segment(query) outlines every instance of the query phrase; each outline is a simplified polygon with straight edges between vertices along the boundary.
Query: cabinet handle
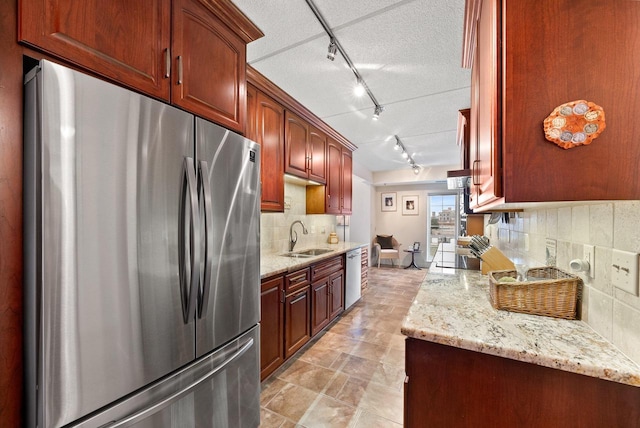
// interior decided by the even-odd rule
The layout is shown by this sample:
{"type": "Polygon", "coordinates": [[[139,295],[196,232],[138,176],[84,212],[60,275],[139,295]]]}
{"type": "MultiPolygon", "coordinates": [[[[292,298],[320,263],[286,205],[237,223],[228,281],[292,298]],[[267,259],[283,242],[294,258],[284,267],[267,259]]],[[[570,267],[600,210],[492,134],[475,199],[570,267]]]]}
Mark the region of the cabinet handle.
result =
{"type": "Polygon", "coordinates": [[[285,302],[285,291],[286,290],[282,289],[282,297],[280,302],[283,303],[285,302]]]}
{"type": "Polygon", "coordinates": [[[307,292],[305,291],[298,294],[292,299],[292,303],[294,303],[298,301],[300,299],[305,296],[307,292]]]}
{"type": "Polygon", "coordinates": [[[170,77],[171,67],[171,57],[170,48],[166,48],[164,51],[165,57],[165,72],[164,76],[165,78],[169,78],[170,77]]]}
{"type": "Polygon", "coordinates": [[[479,160],[475,160],[473,163],[472,168],[472,175],[473,185],[480,185],[478,178],[477,170],[476,165],[479,164],[480,161],[479,160]]]}
{"type": "Polygon", "coordinates": [[[177,57],[178,67],[178,73],[177,84],[180,85],[182,84],[183,70],[182,57],[180,56],[177,57]]]}

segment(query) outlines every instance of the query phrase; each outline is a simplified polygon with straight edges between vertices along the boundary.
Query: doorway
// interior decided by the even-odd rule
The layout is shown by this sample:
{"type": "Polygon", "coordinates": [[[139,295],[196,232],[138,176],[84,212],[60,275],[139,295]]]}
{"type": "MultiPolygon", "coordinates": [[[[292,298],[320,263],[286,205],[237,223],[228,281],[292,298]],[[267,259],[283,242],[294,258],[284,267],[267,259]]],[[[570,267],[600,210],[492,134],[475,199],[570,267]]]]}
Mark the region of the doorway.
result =
{"type": "Polygon", "coordinates": [[[430,215],[427,216],[427,239],[429,251],[427,255],[428,261],[432,261],[440,243],[445,242],[449,242],[453,239],[456,239],[460,232],[460,197],[459,193],[438,193],[428,195],[428,207],[430,215]]]}

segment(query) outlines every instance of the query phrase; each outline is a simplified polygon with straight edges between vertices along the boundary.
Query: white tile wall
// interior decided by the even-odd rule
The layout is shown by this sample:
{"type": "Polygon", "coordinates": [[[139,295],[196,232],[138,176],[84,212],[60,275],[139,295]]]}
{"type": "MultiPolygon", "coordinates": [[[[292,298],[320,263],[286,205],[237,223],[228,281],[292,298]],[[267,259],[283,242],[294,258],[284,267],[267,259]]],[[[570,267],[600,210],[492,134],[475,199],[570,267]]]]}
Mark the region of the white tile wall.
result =
{"type": "Polygon", "coordinates": [[[309,235],[303,235],[301,225],[295,225],[294,230],[298,236],[296,248],[320,245],[326,243],[330,232],[337,232],[336,215],[306,215],[306,187],[285,182],[285,213],[261,213],[261,250],[262,254],[284,252],[288,251],[289,233],[291,223],[297,220],[301,220],[309,231],[309,235]]]}
{"type": "Polygon", "coordinates": [[[520,261],[532,266],[543,266],[545,262],[545,246],[547,238],[557,239],[557,266],[570,273],[569,260],[582,257],[584,244],[595,245],[595,278],[590,279],[581,274],[585,285],[581,311],[583,320],[604,337],[608,339],[635,361],[640,363],[640,298],[613,287],[610,280],[610,271],[612,248],[640,253],[640,201],[622,201],[591,204],[575,204],[568,207],[537,209],[528,209],[518,214],[507,223],[501,222],[485,226],[485,233],[492,238],[492,244],[503,250],[513,261],[520,261]],[[525,235],[528,235],[529,249],[525,248],[525,235]]]}

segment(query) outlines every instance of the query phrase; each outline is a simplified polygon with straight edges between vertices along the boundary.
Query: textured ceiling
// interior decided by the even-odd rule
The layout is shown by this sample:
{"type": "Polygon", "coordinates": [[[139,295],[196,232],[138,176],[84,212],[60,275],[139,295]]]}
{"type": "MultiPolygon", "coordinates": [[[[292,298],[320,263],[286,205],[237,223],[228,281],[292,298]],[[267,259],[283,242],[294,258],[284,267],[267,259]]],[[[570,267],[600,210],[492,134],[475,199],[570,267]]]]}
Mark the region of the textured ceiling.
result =
{"type": "Polygon", "coordinates": [[[458,110],[470,106],[470,70],[460,68],[464,9],[464,0],[315,0],[316,5],[379,103],[385,108],[378,121],[372,120],[374,105],[367,95],[357,98],[352,92],[356,78],[338,52],[334,63],[326,59],[329,38],[307,4],[305,0],[234,0],[235,4],[264,32],[265,37],[249,44],[247,52],[248,63],[304,105],[357,146],[353,159],[371,171],[382,171],[408,168],[407,162],[392,148],[395,140],[389,136],[398,135],[416,163],[422,166],[459,166],[460,151],[455,142],[458,110]]]}

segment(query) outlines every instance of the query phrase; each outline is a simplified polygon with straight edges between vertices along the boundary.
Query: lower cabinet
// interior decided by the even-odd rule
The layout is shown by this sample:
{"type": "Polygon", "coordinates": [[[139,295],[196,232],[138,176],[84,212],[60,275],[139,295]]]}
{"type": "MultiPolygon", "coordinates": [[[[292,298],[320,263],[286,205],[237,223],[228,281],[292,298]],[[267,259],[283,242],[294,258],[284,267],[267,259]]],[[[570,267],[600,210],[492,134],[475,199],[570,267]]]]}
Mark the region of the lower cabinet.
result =
{"type": "Polygon", "coordinates": [[[344,310],[344,254],[317,263],[309,267],[286,274],[262,280],[261,289],[261,330],[260,341],[261,381],[267,377],[324,328],[344,310]]]}
{"type": "Polygon", "coordinates": [[[330,321],[334,319],[340,314],[344,311],[344,269],[331,275],[329,283],[329,315],[330,321]]]}
{"type": "Polygon", "coordinates": [[[412,338],[406,338],[404,418],[404,427],[485,427],[489,428],[513,427],[526,428],[549,427],[640,427],[640,388],[584,375],[412,338]]]}
{"type": "Polygon", "coordinates": [[[329,278],[327,277],[318,282],[314,283],[312,286],[312,301],[311,324],[311,329],[312,335],[316,334],[324,328],[329,322],[329,298],[330,300],[329,291],[330,288],[329,283],[329,278]]]}
{"type": "Polygon", "coordinates": [[[309,321],[310,315],[310,287],[306,286],[301,290],[285,297],[285,359],[291,356],[305,344],[310,340],[311,336],[309,321]]]}
{"type": "Polygon", "coordinates": [[[284,278],[280,276],[262,282],[261,289],[260,349],[261,379],[263,379],[270,374],[285,361],[284,347],[284,306],[285,302],[284,289],[284,278]]]}

